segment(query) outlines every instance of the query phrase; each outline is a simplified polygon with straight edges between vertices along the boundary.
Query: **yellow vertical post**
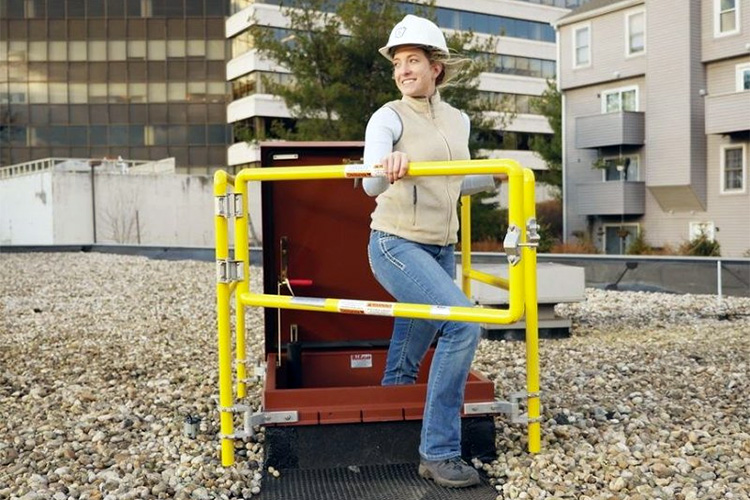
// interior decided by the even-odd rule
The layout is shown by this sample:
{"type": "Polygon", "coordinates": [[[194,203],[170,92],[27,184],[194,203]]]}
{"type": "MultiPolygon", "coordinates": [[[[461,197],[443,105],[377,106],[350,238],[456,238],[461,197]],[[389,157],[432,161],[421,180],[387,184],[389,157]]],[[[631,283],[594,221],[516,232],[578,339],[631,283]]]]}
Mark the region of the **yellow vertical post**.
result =
{"type": "MultiPolygon", "coordinates": [[[[538,310],[537,293],[537,252],[535,247],[523,246],[522,251],[522,261],[524,269],[525,287],[524,295],[526,328],[527,386],[528,398],[527,402],[529,423],[528,424],[528,448],[530,453],[538,453],[541,449],[540,401],[539,372],[538,310]]],[[[524,168],[524,216],[527,223],[531,219],[536,220],[535,208],[534,175],[532,169],[524,168]]],[[[529,242],[528,230],[524,229],[525,242],[529,242]]]]}
{"type": "MultiPolygon", "coordinates": [[[[223,467],[234,465],[234,444],[232,439],[225,437],[233,434],[233,413],[227,410],[233,406],[231,356],[230,310],[229,303],[231,292],[229,283],[220,282],[217,277],[217,317],[218,339],[219,389],[221,444],[221,458],[223,467]]],[[[215,254],[217,262],[228,259],[228,224],[227,219],[217,213],[215,217],[215,254]]],[[[214,196],[222,196],[226,194],[227,182],[227,172],[219,171],[214,175],[214,196]]]]}
{"type": "MultiPolygon", "coordinates": [[[[508,172],[508,195],[509,205],[508,212],[510,225],[515,225],[522,233],[525,226],[524,217],[524,206],[523,202],[524,194],[524,177],[523,170],[517,162],[510,160],[505,160],[516,168],[508,172]]],[[[523,313],[525,299],[524,290],[524,267],[522,263],[521,265],[510,265],[508,278],[509,286],[508,295],[509,309],[520,317],[523,313]]]]}
{"type": "Polygon", "coordinates": [[[461,258],[462,280],[462,290],[467,297],[471,298],[471,278],[470,274],[471,270],[471,196],[461,196],[461,258]]]}
{"type": "Polygon", "coordinates": [[[242,262],[242,278],[237,284],[235,291],[235,298],[236,318],[235,327],[237,374],[238,381],[237,390],[237,396],[239,400],[246,396],[247,365],[245,336],[246,332],[245,321],[245,308],[240,299],[241,294],[249,290],[249,250],[248,227],[249,222],[247,181],[236,179],[234,188],[235,193],[241,195],[242,213],[235,217],[235,234],[234,259],[242,262]]]}

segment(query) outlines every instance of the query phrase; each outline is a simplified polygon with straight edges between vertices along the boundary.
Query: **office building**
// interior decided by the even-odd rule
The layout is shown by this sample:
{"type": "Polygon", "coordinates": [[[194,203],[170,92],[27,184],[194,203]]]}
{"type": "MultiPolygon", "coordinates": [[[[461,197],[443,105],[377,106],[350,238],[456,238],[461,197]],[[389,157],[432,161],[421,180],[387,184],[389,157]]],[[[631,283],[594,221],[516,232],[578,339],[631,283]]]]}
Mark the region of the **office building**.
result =
{"type": "Polygon", "coordinates": [[[104,157],[152,160],[175,157],[178,172],[204,174],[226,165],[227,130],[226,41],[224,27],[229,5],[226,0],[0,0],[0,167],[50,157],[99,158],[104,157]]]}

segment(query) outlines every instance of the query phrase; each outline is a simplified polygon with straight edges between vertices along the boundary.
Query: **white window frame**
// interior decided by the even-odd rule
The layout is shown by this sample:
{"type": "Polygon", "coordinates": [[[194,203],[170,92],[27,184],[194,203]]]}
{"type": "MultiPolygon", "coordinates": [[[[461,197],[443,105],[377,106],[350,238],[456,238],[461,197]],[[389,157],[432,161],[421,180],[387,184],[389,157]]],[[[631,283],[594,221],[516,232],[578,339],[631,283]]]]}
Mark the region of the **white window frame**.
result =
{"type": "Polygon", "coordinates": [[[729,195],[744,194],[747,192],[747,149],[746,144],[741,143],[739,144],[723,144],[720,148],[720,193],[729,195]],[[725,189],[725,171],[726,149],[736,149],[741,148],[742,174],[742,189],[725,189]]]}
{"type": "Polygon", "coordinates": [[[574,28],[572,38],[572,52],[573,68],[576,69],[592,67],[592,34],[591,23],[585,23],[574,28]],[[577,39],[578,32],[584,30],[588,30],[588,45],[587,49],[588,61],[584,64],[579,64],[577,56],[578,52],[577,39]]]}
{"type": "Polygon", "coordinates": [[[733,35],[740,33],[741,29],[740,28],[741,19],[740,12],[740,6],[741,0],[735,0],[735,29],[731,31],[721,32],[721,0],[714,0],[714,6],[713,10],[714,16],[714,36],[715,38],[733,35]]]}
{"type": "MultiPolygon", "coordinates": [[[[639,154],[625,154],[623,155],[605,156],[602,158],[606,161],[613,161],[615,162],[620,159],[631,158],[631,164],[633,159],[637,162],[637,178],[634,179],[629,177],[626,182],[639,182],[641,175],[640,173],[641,169],[641,159],[639,154]]],[[[613,180],[607,180],[606,177],[607,172],[606,168],[602,168],[602,182],[621,182],[623,179],[613,180]]]]}
{"type": "MultiPolygon", "coordinates": [[[[636,107],[634,111],[639,111],[639,87],[636,85],[632,85],[630,86],[610,89],[601,92],[600,96],[601,102],[601,113],[604,114],[608,113],[606,104],[607,100],[606,97],[609,95],[618,93],[621,94],[635,89],[635,101],[636,107]]],[[[620,109],[616,112],[622,112],[622,95],[620,98],[620,109]]]]}
{"type": "Polygon", "coordinates": [[[689,224],[689,228],[688,241],[691,241],[700,236],[701,232],[705,233],[708,238],[711,242],[715,241],[715,225],[713,221],[690,221],[689,224]]]}
{"type": "Polygon", "coordinates": [[[636,57],[644,55],[647,49],[646,40],[646,14],[645,9],[639,9],[628,13],[625,17],[625,31],[626,35],[625,40],[625,54],[626,58],[636,57]],[[631,36],[631,25],[630,21],[632,17],[637,15],[643,15],[643,49],[639,52],[633,52],[630,44],[631,36]]]}
{"type": "Polygon", "coordinates": [[[744,89],[743,87],[744,81],[743,76],[745,72],[750,72],[750,63],[744,63],[736,65],[736,92],[745,92],[750,91],[750,89],[744,89]]]}

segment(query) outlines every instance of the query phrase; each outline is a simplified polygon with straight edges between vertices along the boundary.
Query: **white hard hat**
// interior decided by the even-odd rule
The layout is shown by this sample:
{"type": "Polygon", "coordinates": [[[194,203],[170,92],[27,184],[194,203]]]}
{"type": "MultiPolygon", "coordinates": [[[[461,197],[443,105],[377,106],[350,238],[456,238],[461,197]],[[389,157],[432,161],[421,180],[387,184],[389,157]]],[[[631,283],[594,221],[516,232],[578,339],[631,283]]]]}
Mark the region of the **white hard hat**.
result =
{"type": "Polygon", "coordinates": [[[408,45],[424,46],[435,49],[440,52],[446,55],[450,55],[444,35],[440,28],[430,20],[409,14],[404,17],[392,30],[389,37],[387,45],[379,49],[379,53],[389,60],[393,60],[391,50],[397,46],[408,45]]]}

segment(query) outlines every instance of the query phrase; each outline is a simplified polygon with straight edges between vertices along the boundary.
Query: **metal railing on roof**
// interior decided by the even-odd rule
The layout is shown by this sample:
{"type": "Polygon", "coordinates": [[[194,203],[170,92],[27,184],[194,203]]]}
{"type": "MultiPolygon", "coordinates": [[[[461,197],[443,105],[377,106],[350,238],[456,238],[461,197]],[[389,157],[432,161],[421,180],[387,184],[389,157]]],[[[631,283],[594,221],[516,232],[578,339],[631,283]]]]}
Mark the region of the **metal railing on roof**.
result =
{"type": "Polygon", "coordinates": [[[126,170],[134,166],[148,163],[151,161],[137,160],[130,160],[119,158],[51,158],[46,158],[3,167],[0,167],[0,179],[5,179],[22,175],[27,175],[46,171],[52,169],[57,166],[70,166],[71,170],[77,167],[83,167],[87,168],[101,166],[116,168],[126,170]]]}

